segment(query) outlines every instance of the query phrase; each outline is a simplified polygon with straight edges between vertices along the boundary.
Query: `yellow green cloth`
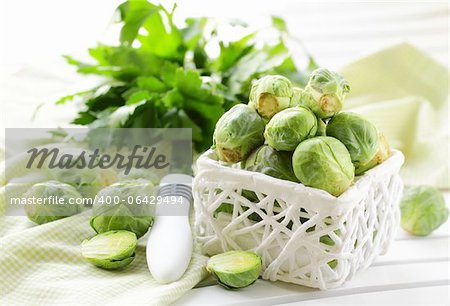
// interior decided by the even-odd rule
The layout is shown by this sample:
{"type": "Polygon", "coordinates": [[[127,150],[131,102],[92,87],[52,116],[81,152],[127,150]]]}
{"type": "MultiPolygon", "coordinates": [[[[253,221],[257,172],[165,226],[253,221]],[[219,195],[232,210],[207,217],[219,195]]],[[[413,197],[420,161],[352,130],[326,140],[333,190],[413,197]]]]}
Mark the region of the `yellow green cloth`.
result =
{"type": "MultiPolygon", "coordinates": [[[[145,249],[148,235],[139,239],[134,262],[122,270],[110,271],[100,269],[85,261],[81,255],[80,245],[83,240],[96,234],[89,224],[90,210],[81,214],[37,226],[25,216],[0,216],[0,305],[16,306],[29,305],[119,305],[166,305],[171,304],[201,281],[207,274],[205,268],[207,257],[200,254],[198,245],[194,246],[194,251],[189,267],[180,280],[166,285],[159,284],[152,277],[147,267],[145,249]]],[[[8,162],[8,175],[22,176],[26,158],[16,158],[14,162],[8,162]]],[[[1,172],[0,189],[0,215],[4,213],[1,208],[5,208],[4,161],[0,166],[1,172]]]]}
{"type": "Polygon", "coordinates": [[[184,276],[178,281],[165,285],[158,284],[152,277],[147,268],[145,252],[145,244],[147,236],[141,238],[137,247],[135,260],[128,266],[122,270],[110,271],[99,269],[82,259],[80,252],[80,244],[82,240],[95,234],[89,225],[89,214],[74,216],[45,224],[37,226],[33,224],[24,217],[4,217],[0,221],[0,244],[1,248],[0,265],[1,292],[0,297],[0,305],[16,306],[29,305],[91,305],[95,306],[104,305],[167,305],[172,303],[192,288],[203,279],[206,273],[204,266],[207,259],[196,251],[184,276]]]}
{"type": "Polygon", "coordinates": [[[400,44],[362,59],[351,64],[341,70],[350,83],[351,91],[345,103],[345,109],[361,113],[369,119],[384,133],[392,147],[401,150],[405,156],[405,163],[400,173],[406,185],[417,185],[422,184],[433,185],[440,188],[450,188],[449,169],[450,135],[449,118],[449,71],[422,52],[407,44],[400,44]]]}
{"type": "MultiPolygon", "coordinates": [[[[0,305],[132,305],[136,304],[155,305],[169,305],[189,290],[205,276],[204,266],[206,258],[195,251],[189,269],[180,281],[167,285],[157,284],[148,271],[145,258],[145,237],[141,238],[134,263],[120,271],[106,271],[95,267],[83,260],[80,254],[80,242],[94,234],[89,225],[89,215],[80,215],[37,226],[23,217],[0,217],[0,305]]],[[[402,150],[407,158],[401,173],[406,184],[429,184],[446,188],[450,188],[449,175],[448,70],[411,46],[403,44],[390,48],[358,61],[341,70],[351,85],[351,92],[346,102],[346,109],[364,114],[386,135],[392,147],[402,150]]],[[[4,163],[0,168],[0,209],[4,200],[4,163]]]]}

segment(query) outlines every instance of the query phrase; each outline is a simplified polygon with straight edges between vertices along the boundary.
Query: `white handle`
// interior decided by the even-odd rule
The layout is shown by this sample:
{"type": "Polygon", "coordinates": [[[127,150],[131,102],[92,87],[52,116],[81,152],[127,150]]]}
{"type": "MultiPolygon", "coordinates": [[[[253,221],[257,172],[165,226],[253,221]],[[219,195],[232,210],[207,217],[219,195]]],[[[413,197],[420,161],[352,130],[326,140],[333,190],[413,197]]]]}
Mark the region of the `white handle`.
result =
{"type": "Polygon", "coordinates": [[[189,224],[189,220],[187,216],[159,216],[152,227],[147,245],[147,261],[149,269],[153,277],[160,283],[170,283],[176,281],[183,275],[187,268],[191,258],[193,245],[191,229],[189,224]]]}

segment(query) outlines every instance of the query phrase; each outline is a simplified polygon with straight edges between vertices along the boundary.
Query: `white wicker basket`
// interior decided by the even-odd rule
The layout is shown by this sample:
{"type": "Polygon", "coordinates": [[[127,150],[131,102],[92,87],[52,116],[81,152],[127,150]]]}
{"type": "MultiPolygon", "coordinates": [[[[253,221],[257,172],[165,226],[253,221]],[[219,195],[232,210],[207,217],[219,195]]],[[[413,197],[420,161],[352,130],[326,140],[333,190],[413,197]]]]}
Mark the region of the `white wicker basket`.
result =
{"type": "Polygon", "coordinates": [[[405,157],[399,152],[394,150],[392,156],[382,164],[368,171],[356,181],[344,194],[336,198],[324,191],[308,187],[301,184],[277,179],[262,174],[229,167],[217,161],[212,151],[205,152],[197,161],[198,172],[193,184],[196,213],[196,233],[204,254],[211,255],[230,250],[252,250],[262,256],[263,266],[262,278],[273,281],[279,280],[322,289],[327,289],[339,286],[352,277],[356,271],[367,268],[373,262],[377,255],[385,253],[398,228],[399,218],[399,210],[398,203],[404,186],[398,174],[405,157]],[[232,212],[215,212],[223,204],[231,208],[232,212]]]}

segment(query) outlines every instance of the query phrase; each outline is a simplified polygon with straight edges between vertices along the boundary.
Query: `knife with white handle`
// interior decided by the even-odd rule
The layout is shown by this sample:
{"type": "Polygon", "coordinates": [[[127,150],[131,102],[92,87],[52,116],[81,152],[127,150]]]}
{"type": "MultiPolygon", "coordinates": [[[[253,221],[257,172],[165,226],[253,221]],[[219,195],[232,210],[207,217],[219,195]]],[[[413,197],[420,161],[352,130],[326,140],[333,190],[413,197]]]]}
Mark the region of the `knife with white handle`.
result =
{"type": "Polygon", "coordinates": [[[192,177],[184,174],[169,174],[161,180],[155,220],[150,232],[146,249],[147,265],[154,279],[160,283],[167,284],[178,280],[185,272],[192,256],[193,243],[193,239],[189,221],[189,212],[192,200],[192,177]]]}

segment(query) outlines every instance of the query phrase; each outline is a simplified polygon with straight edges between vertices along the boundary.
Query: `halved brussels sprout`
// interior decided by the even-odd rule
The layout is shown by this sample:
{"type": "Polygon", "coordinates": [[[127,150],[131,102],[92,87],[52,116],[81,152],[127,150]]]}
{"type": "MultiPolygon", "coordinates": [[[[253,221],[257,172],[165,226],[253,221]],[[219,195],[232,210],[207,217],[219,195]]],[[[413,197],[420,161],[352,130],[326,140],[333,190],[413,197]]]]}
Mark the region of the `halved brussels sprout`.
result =
{"type": "Polygon", "coordinates": [[[131,263],[134,259],[137,242],[137,238],[135,234],[131,232],[122,230],[115,231],[110,231],[99,234],[83,241],[81,247],[82,256],[97,267],[110,270],[122,268],[131,263]]]}
{"type": "Polygon", "coordinates": [[[449,211],[446,205],[444,197],[436,188],[429,186],[417,186],[409,189],[404,193],[400,204],[401,212],[401,224],[402,228],[413,235],[424,236],[428,235],[448,220],[449,211]]]}
{"type": "Polygon", "coordinates": [[[289,107],[290,101],[293,93],[292,84],[287,78],[279,75],[267,75],[257,80],[252,86],[250,94],[250,104],[252,104],[260,115],[264,118],[269,119],[282,110],[289,107]]]}
{"type": "Polygon", "coordinates": [[[336,115],[329,121],[326,130],[326,135],[336,138],[344,144],[349,152],[353,163],[357,170],[362,165],[369,163],[374,157],[379,147],[378,132],[375,126],[369,121],[360,115],[353,113],[344,113],[344,112],[336,115]]]}
{"type": "Polygon", "coordinates": [[[344,145],[338,140],[334,138],[325,136],[319,136],[304,141],[300,143],[294,152],[293,157],[293,166],[294,172],[299,181],[305,185],[324,190],[335,196],[338,196],[348,189],[352,182],[354,177],[354,167],[351,161],[350,154],[344,145]]]}
{"type": "Polygon", "coordinates": [[[214,144],[213,146],[219,159],[229,163],[236,163],[246,158],[252,150],[263,144],[264,140],[263,134],[265,125],[263,119],[257,114],[255,110],[248,106],[243,104],[238,104],[233,107],[222,116],[217,123],[214,133],[214,144]]]}
{"type": "Polygon", "coordinates": [[[145,234],[153,223],[154,207],[150,202],[149,198],[155,195],[154,186],[149,181],[142,179],[136,180],[129,180],[116,183],[109,186],[101,190],[97,195],[93,204],[92,215],[90,222],[91,227],[98,233],[101,233],[113,230],[124,230],[132,232],[139,238],[145,234]]]}
{"type": "Polygon", "coordinates": [[[291,181],[296,182],[298,181],[293,172],[292,165],[292,154],[288,152],[279,152],[267,145],[263,145],[252,152],[242,165],[243,169],[250,171],[258,172],[277,178],[291,181]]]}
{"type": "Polygon", "coordinates": [[[299,106],[286,109],[278,113],[270,120],[265,129],[264,135],[267,142],[270,146],[280,151],[293,151],[300,142],[308,138],[314,137],[317,131],[317,120],[314,114],[307,108],[299,106]]]}
{"type": "Polygon", "coordinates": [[[357,175],[361,175],[366,171],[372,168],[388,159],[391,155],[392,154],[388,143],[385,137],[382,133],[378,133],[378,149],[375,155],[369,162],[365,164],[361,164],[356,168],[355,169],[355,174],[357,175]]]}
{"type": "Polygon", "coordinates": [[[309,108],[320,118],[330,118],[342,110],[345,97],[350,89],[348,82],[339,74],[324,68],[319,68],[312,72],[304,93],[301,98],[300,104],[309,108]]]}
{"type": "Polygon", "coordinates": [[[208,262],[206,267],[207,271],[213,274],[217,279],[219,284],[228,289],[237,289],[246,287],[254,283],[260,275],[262,266],[261,257],[252,252],[246,251],[230,251],[225,253],[219,254],[211,257],[208,262]]]}
{"type": "Polygon", "coordinates": [[[64,183],[54,181],[48,181],[33,185],[23,196],[28,201],[34,199],[33,203],[28,202],[25,206],[25,211],[28,218],[32,221],[38,224],[43,224],[80,213],[83,209],[82,195],[72,186],[64,183]]]}

